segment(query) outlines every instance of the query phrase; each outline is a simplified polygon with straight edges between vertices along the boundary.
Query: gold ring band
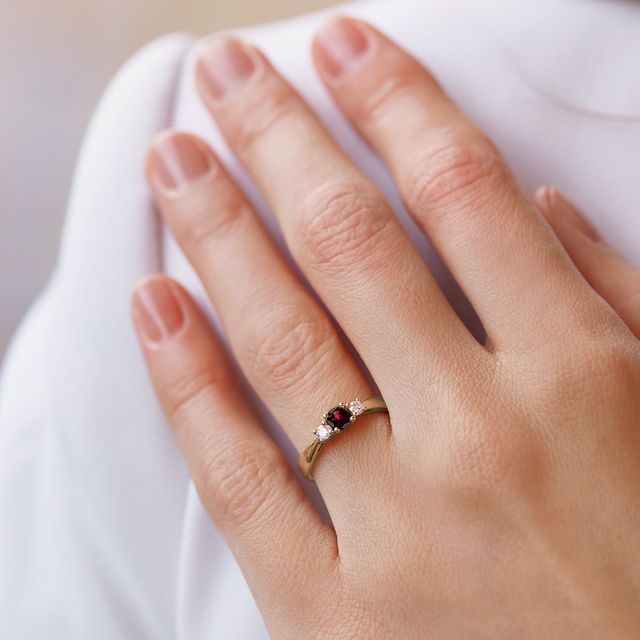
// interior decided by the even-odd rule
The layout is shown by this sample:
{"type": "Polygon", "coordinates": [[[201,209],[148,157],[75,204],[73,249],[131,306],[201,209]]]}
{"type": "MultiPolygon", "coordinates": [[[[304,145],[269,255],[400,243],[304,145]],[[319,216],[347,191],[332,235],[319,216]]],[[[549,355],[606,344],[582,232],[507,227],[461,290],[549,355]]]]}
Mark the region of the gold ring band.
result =
{"type": "Polygon", "coordinates": [[[383,412],[389,411],[381,395],[377,395],[361,402],[358,398],[348,403],[340,403],[324,414],[322,423],[314,429],[315,440],[299,455],[298,466],[303,475],[309,480],[313,480],[313,468],[321,449],[327,441],[343,431],[361,415],[368,413],[383,412]]]}

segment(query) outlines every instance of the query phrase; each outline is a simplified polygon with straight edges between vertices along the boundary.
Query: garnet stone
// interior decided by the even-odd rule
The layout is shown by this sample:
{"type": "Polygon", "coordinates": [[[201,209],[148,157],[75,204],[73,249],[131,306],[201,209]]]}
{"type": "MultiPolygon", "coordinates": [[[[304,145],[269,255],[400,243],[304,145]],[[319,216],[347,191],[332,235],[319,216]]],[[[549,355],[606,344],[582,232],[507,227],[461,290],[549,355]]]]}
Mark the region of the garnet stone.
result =
{"type": "Polygon", "coordinates": [[[344,429],[350,422],[353,414],[346,407],[338,406],[329,411],[326,416],[327,422],[335,428],[344,429]]]}

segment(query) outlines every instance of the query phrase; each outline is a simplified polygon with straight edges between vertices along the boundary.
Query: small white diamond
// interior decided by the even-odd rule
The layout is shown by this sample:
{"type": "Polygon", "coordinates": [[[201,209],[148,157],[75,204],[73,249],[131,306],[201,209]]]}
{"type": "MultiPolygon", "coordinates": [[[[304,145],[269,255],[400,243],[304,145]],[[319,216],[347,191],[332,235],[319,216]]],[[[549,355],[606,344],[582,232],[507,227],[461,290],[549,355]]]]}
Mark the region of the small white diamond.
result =
{"type": "Polygon", "coordinates": [[[325,441],[329,439],[333,435],[333,431],[331,427],[325,424],[320,424],[313,432],[320,441],[325,441]]]}
{"type": "Polygon", "coordinates": [[[350,402],[348,406],[349,411],[355,416],[358,416],[365,412],[365,407],[363,403],[358,399],[350,402]]]}

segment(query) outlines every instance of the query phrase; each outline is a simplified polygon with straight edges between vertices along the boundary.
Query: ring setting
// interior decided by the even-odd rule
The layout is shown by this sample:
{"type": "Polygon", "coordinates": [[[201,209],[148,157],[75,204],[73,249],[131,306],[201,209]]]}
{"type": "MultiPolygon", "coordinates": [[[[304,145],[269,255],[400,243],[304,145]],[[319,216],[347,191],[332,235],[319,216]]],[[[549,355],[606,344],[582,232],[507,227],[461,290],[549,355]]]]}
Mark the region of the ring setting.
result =
{"type": "Polygon", "coordinates": [[[357,419],[357,417],[365,412],[365,405],[357,398],[347,404],[340,403],[325,414],[323,422],[314,430],[315,436],[321,441],[326,441],[343,430],[357,419]]]}
{"type": "Polygon", "coordinates": [[[380,412],[389,412],[382,397],[378,395],[363,401],[357,398],[347,403],[341,402],[325,413],[322,421],[313,431],[315,438],[311,444],[301,453],[298,459],[298,466],[300,470],[307,479],[313,480],[313,467],[320,451],[325,443],[343,431],[365,413],[380,412]]]}

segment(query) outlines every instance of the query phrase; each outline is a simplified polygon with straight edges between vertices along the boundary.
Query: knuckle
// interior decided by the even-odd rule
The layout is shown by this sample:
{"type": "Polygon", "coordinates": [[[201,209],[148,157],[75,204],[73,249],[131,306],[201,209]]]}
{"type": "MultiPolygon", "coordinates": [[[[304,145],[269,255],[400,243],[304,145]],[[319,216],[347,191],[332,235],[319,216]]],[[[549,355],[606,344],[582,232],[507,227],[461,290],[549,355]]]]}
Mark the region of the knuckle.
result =
{"type": "Polygon", "coordinates": [[[554,416],[554,422],[563,428],[555,431],[557,437],[563,437],[581,424],[582,420],[587,419],[590,425],[599,425],[610,433],[616,421],[612,419],[612,410],[616,407],[629,407],[629,402],[637,405],[640,400],[638,385],[640,378],[640,348],[635,340],[619,331],[614,331],[608,334],[603,331],[598,335],[582,333],[580,337],[566,340],[566,344],[541,361],[536,376],[536,384],[531,388],[533,406],[540,408],[531,417],[540,429],[544,427],[549,415],[554,416]]]}
{"type": "Polygon", "coordinates": [[[186,224],[182,225],[180,231],[180,239],[184,245],[196,250],[201,249],[206,250],[215,243],[231,234],[245,214],[244,207],[240,202],[228,203],[213,210],[209,199],[210,193],[198,194],[198,198],[189,205],[191,209],[195,214],[185,218],[186,224]]]}
{"type": "Polygon", "coordinates": [[[470,494],[486,491],[493,494],[497,492],[527,490],[527,487],[536,486],[535,482],[539,474],[542,455],[539,444],[534,435],[534,431],[526,427],[527,423],[522,417],[513,415],[510,419],[495,420],[490,426],[486,421],[468,425],[454,435],[455,443],[451,451],[453,459],[450,468],[454,471],[456,489],[470,494]]]}
{"type": "Polygon", "coordinates": [[[602,392],[606,389],[611,392],[605,395],[611,400],[611,393],[622,391],[626,392],[630,385],[637,386],[640,373],[640,365],[636,345],[626,340],[614,340],[607,339],[589,343],[582,346],[579,356],[573,364],[564,367],[564,377],[574,379],[574,385],[582,392],[592,388],[595,382],[602,392]]]}
{"type": "Polygon", "coordinates": [[[183,374],[176,377],[172,377],[166,388],[165,401],[165,411],[172,424],[177,424],[181,422],[183,414],[196,415],[206,411],[211,397],[215,394],[220,381],[212,367],[204,365],[197,369],[191,369],[183,374]]]}
{"type": "Polygon", "coordinates": [[[458,133],[453,136],[444,135],[445,139],[433,144],[415,165],[413,172],[409,175],[404,186],[405,198],[408,208],[413,211],[431,210],[452,205],[465,206],[476,202],[485,194],[485,198],[492,195],[492,184],[507,173],[506,166],[492,143],[479,134],[475,132],[465,136],[458,133]]]}
{"type": "Polygon", "coordinates": [[[266,320],[260,330],[260,335],[247,341],[247,360],[250,364],[254,376],[277,393],[286,391],[290,393],[303,386],[307,381],[311,381],[314,373],[319,364],[327,360],[325,356],[334,343],[334,333],[328,320],[323,316],[299,311],[278,315],[276,320],[266,320]]]}
{"type": "Polygon", "coordinates": [[[355,260],[361,263],[374,253],[373,248],[380,243],[390,223],[391,218],[381,198],[369,189],[357,191],[350,185],[335,184],[322,186],[310,193],[303,204],[302,213],[298,220],[296,235],[300,244],[300,250],[312,257],[316,266],[320,268],[336,269],[353,268],[355,260]]]}
{"type": "Polygon", "coordinates": [[[372,122],[378,121],[384,117],[385,113],[389,113],[389,109],[392,105],[398,105],[398,101],[405,95],[411,95],[411,90],[415,85],[415,75],[407,70],[398,70],[397,73],[390,74],[384,78],[378,87],[365,95],[360,103],[359,110],[359,119],[372,122]]]}
{"type": "Polygon", "coordinates": [[[234,118],[234,126],[231,134],[236,147],[243,150],[247,150],[263,137],[267,131],[273,128],[280,122],[295,116],[300,113],[300,105],[298,100],[288,89],[279,87],[270,91],[260,92],[247,100],[244,104],[241,113],[234,118]]]}
{"type": "Polygon", "coordinates": [[[283,459],[271,448],[258,446],[252,441],[236,441],[228,444],[216,439],[206,454],[198,485],[205,500],[217,521],[234,528],[245,526],[250,522],[256,527],[278,504],[275,488],[287,480],[287,466],[283,459]]]}
{"type": "Polygon", "coordinates": [[[547,375],[541,381],[541,392],[547,399],[559,395],[558,402],[566,401],[567,393],[575,398],[590,394],[595,385],[601,389],[610,387],[619,388],[621,382],[629,378],[637,380],[640,363],[637,342],[622,323],[615,318],[605,317],[593,318],[579,317],[574,324],[576,334],[559,346],[548,355],[553,361],[553,367],[546,366],[547,375]]]}

